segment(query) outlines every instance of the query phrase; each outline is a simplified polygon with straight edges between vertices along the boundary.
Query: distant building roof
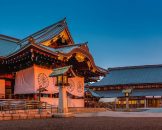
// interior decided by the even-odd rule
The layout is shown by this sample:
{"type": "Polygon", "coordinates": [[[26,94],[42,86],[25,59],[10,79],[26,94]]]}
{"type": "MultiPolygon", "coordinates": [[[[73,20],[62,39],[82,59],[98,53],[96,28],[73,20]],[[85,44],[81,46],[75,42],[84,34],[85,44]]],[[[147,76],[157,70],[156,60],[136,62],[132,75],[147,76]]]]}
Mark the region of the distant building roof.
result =
{"type": "MultiPolygon", "coordinates": [[[[124,93],[122,93],[122,90],[117,90],[101,91],[95,91],[91,90],[90,93],[91,91],[92,96],[96,97],[105,98],[110,98],[121,97],[125,97],[124,93]]],[[[148,96],[161,96],[162,94],[162,89],[154,88],[156,89],[134,89],[132,92],[131,96],[135,97],[148,96]]]]}
{"type": "Polygon", "coordinates": [[[162,83],[162,65],[147,65],[143,66],[136,66],[126,67],[110,68],[108,69],[109,73],[103,79],[98,82],[91,84],[91,86],[97,87],[108,86],[121,85],[138,84],[143,84],[158,83],[162,83]]]}

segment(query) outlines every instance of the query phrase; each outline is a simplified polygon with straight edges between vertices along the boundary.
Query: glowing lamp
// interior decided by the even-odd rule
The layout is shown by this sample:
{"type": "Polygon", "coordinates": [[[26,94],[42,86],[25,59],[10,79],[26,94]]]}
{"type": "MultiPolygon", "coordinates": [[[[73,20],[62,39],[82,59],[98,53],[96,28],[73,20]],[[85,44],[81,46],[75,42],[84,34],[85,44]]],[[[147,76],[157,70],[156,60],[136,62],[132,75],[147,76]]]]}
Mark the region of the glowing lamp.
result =
{"type": "Polygon", "coordinates": [[[60,75],[56,77],[56,86],[58,86],[62,85],[67,86],[68,84],[68,76],[66,75],[60,75]]]}
{"type": "Polygon", "coordinates": [[[125,94],[125,97],[130,97],[131,92],[132,94],[132,89],[125,89],[121,92],[125,94]]]}

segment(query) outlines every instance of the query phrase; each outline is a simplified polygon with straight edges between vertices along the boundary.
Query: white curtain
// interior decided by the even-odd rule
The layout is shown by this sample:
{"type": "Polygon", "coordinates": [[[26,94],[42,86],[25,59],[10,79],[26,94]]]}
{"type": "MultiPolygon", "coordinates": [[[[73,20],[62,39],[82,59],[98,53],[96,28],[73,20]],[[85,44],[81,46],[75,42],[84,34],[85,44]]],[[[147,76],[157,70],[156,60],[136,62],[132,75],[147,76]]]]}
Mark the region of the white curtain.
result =
{"type": "MultiPolygon", "coordinates": [[[[16,75],[15,85],[14,94],[26,94],[37,93],[37,91],[39,88],[40,87],[44,87],[49,91],[42,92],[44,93],[51,94],[58,93],[58,86],[55,86],[56,82],[56,78],[53,78],[49,77],[49,76],[53,70],[39,67],[39,66],[34,65],[34,66],[17,72],[16,75]]],[[[70,86],[67,86],[67,91],[71,94],[76,96],[83,97],[84,95],[84,78],[78,77],[72,77],[74,78],[69,78],[69,80],[70,86]]]]}

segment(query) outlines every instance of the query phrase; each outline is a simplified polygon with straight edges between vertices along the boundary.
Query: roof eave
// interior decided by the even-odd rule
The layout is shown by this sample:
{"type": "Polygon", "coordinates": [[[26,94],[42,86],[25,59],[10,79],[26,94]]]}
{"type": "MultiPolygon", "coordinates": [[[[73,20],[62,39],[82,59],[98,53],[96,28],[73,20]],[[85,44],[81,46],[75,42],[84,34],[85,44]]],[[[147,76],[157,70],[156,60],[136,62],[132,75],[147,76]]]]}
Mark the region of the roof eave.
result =
{"type": "Polygon", "coordinates": [[[21,40],[10,36],[9,36],[1,34],[0,35],[0,39],[12,42],[19,44],[17,43],[21,40]]]}
{"type": "MultiPolygon", "coordinates": [[[[92,84],[88,87],[109,87],[122,86],[129,86],[136,85],[134,86],[141,85],[147,85],[158,84],[162,84],[162,82],[155,82],[157,83],[153,82],[155,83],[135,83],[125,84],[121,84],[107,85],[96,85],[92,86],[94,85],[92,84]]],[[[99,82],[100,82],[100,81],[99,80],[99,82]]]]}

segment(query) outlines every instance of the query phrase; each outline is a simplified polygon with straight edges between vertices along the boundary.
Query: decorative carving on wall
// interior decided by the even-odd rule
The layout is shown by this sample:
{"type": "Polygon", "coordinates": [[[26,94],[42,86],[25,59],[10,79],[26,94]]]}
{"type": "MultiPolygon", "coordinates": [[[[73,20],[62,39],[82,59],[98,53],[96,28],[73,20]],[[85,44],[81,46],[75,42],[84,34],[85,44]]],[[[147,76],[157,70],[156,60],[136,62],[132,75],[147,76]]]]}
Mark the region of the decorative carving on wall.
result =
{"type": "Polygon", "coordinates": [[[53,85],[56,91],[59,91],[59,86],[56,85],[56,81],[54,77],[53,79],[53,85]]]}
{"type": "Polygon", "coordinates": [[[38,82],[39,86],[41,86],[43,88],[47,88],[49,85],[49,81],[47,75],[43,73],[40,73],[38,76],[38,82]]]}
{"type": "Polygon", "coordinates": [[[84,89],[82,88],[84,88],[83,83],[79,81],[77,84],[77,91],[78,93],[82,93],[84,89]]]}
{"type": "Polygon", "coordinates": [[[70,92],[74,91],[75,85],[74,81],[70,79],[69,80],[69,86],[67,88],[68,91],[70,92]]]}

